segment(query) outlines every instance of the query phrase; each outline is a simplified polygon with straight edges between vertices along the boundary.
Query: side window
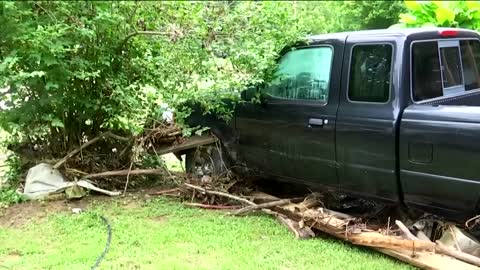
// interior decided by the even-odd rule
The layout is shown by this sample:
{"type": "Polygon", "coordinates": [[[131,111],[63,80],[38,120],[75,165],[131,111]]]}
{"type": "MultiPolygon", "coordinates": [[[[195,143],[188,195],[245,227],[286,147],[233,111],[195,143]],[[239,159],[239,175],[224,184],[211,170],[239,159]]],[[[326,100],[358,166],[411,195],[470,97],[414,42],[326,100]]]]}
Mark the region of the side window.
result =
{"type": "Polygon", "coordinates": [[[442,83],[438,49],[438,44],[435,40],[434,42],[428,42],[414,43],[413,47],[412,68],[412,76],[414,99],[416,101],[438,97],[443,95],[442,83]]]}
{"type": "Polygon", "coordinates": [[[316,48],[310,48],[293,50],[284,55],[280,61],[279,66],[275,75],[275,79],[270,86],[266,89],[266,93],[274,97],[286,99],[299,100],[314,100],[327,102],[329,93],[329,85],[332,61],[333,51],[332,47],[318,47],[316,48]]]}
{"type": "Polygon", "coordinates": [[[390,91],[391,69],[393,47],[388,44],[369,44],[367,45],[357,45],[353,47],[351,59],[348,92],[348,97],[350,101],[373,102],[383,103],[389,101],[390,91]]]}
{"type": "Polygon", "coordinates": [[[437,97],[446,96],[457,93],[480,88],[480,44],[479,40],[452,40],[448,41],[440,41],[418,42],[413,44],[412,49],[412,88],[414,101],[420,101],[437,97]]]}
{"type": "Polygon", "coordinates": [[[440,50],[441,59],[442,67],[443,83],[443,87],[446,88],[454,87],[463,85],[462,80],[461,70],[460,55],[458,47],[441,47],[440,50]]]}
{"type": "Polygon", "coordinates": [[[463,71],[465,90],[471,90],[480,88],[480,42],[477,40],[460,40],[460,48],[462,57],[463,71]]]}

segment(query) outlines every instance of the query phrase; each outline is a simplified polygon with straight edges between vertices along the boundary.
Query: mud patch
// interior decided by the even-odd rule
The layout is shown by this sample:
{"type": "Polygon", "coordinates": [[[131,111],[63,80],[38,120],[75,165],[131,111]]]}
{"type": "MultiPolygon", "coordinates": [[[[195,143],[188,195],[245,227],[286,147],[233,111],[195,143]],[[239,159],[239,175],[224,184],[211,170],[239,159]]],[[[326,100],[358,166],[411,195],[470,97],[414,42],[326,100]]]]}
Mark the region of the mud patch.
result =
{"type": "Polygon", "coordinates": [[[85,209],[89,204],[90,200],[68,201],[63,201],[53,201],[45,202],[31,201],[13,205],[4,210],[0,214],[0,227],[11,227],[9,228],[21,227],[26,224],[34,221],[38,221],[46,217],[50,214],[62,212],[71,212],[71,208],[80,208],[85,209]]]}

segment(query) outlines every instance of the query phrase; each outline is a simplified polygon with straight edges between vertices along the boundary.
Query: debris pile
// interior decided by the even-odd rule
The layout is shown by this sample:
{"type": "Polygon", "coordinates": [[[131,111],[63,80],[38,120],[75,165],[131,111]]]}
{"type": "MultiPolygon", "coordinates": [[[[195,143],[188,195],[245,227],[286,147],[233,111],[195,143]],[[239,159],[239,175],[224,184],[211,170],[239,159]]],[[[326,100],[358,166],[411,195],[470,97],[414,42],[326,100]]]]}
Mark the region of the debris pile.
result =
{"type": "Polygon", "coordinates": [[[403,222],[398,219],[388,219],[387,224],[372,223],[367,219],[331,210],[321,200],[324,196],[318,193],[312,193],[305,197],[287,198],[280,198],[261,192],[245,189],[242,194],[233,194],[228,192],[228,188],[221,191],[214,188],[211,182],[202,186],[201,182],[197,181],[198,185],[185,183],[177,188],[167,191],[163,194],[173,193],[182,194],[188,206],[212,209],[227,209],[231,215],[244,215],[256,211],[260,211],[274,217],[300,239],[309,239],[320,233],[325,233],[356,245],[367,246],[423,269],[480,269],[480,259],[477,254],[480,250],[480,244],[463,231],[452,224],[434,219],[427,215],[415,222],[408,219],[403,222]],[[408,222],[409,226],[404,225],[408,222]]]}

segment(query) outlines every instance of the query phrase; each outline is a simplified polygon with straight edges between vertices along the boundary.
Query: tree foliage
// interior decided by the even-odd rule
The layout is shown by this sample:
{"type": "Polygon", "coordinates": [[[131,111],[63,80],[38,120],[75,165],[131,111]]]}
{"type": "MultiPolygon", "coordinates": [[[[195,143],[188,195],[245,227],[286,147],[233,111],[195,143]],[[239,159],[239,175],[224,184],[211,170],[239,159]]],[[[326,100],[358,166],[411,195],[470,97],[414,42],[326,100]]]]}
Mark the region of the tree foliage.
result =
{"type": "Polygon", "coordinates": [[[167,107],[174,108],[180,120],[185,113],[179,105],[188,100],[195,100],[201,103],[206,111],[213,111],[227,119],[231,112],[222,102],[222,98],[238,99],[239,93],[247,85],[260,83],[266,80],[274,67],[278,53],[284,46],[300,39],[311,33],[318,33],[386,27],[402,8],[402,2],[345,1],[341,2],[241,2],[226,1],[212,2],[103,2],[93,1],[21,2],[0,2],[1,39],[0,44],[0,85],[3,102],[8,108],[0,112],[0,125],[18,139],[21,135],[28,139],[45,138],[52,143],[61,143],[64,148],[96,135],[102,130],[111,129],[131,134],[139,133],[153,119],[158,119],[167,107]]]}
{"type": "Polygon", "coordinates": [[[476,1],[404,1],[408,11],[405,13],[400,14],[400,23],[393,27],[429,27],[433,26],[450,27],[457,27],[477,30],[480,29],[480,2],[476,1]]]}
{"type": "Polygon", "coordinates": [[[396,0],[392,1],[326,1],[323,7],[311,2],[303,2],[310,9],[321,8],[321,15],[325,21],[323,24],[311,27],[317,31],[328,32],[351,31],[374,29],[381,29],[386,28],[398,21],[399,14],[406,11],[404,3],[401,1],[396,0]]]}
{"type": "Polygon", "coordinates": [[[105,128],[139,132],[149,119],[160,117],[162,108],[167,104],[173,107],[186,99],[198,99],[209,109],[219,109],[219,95],[232,95],[244,85],[262,80],[263,74],[272,63],[280,47],[307,34],[300,21],[291,16],[293,7],[290,3],[166,2],[5,2],[1,3],[0,84],[8,88],[9,94],[2,97],[10,109],[1,112],[2,123],[7,131],[38,135],[59,134],[64,139],[78,141],[75,135],[92,135],[105,128]],[[222,89],[235,89],[231,91],[218,92],[222,89]]]}

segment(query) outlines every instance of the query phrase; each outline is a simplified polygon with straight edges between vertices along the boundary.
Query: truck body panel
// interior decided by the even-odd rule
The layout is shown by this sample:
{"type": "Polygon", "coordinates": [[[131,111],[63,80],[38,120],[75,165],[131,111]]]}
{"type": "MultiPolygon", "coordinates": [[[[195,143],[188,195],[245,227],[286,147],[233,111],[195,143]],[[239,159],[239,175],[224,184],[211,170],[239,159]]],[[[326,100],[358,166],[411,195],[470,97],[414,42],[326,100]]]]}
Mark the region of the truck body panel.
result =
{"type": "Polygon", "coordinates": [[[419,207],[457,219],[463,219],[479,211],[480,185],[480,167],[477,163],[480,152],[480,38],[478,32],[462,29],[420,29],[363,31],[312,36],[308,44],[284,50],[279,62],[278,77],[267,87],[260,89],[265,101],[261,104],[246,102],[236,105],[234,121],[228,124],[197,117],[195,123],[213,127],[214,132],[222,140],[237,163],[252,169],[260,175],[273,176],[278,179],[338,190],[351,194],[419,207]]]}

